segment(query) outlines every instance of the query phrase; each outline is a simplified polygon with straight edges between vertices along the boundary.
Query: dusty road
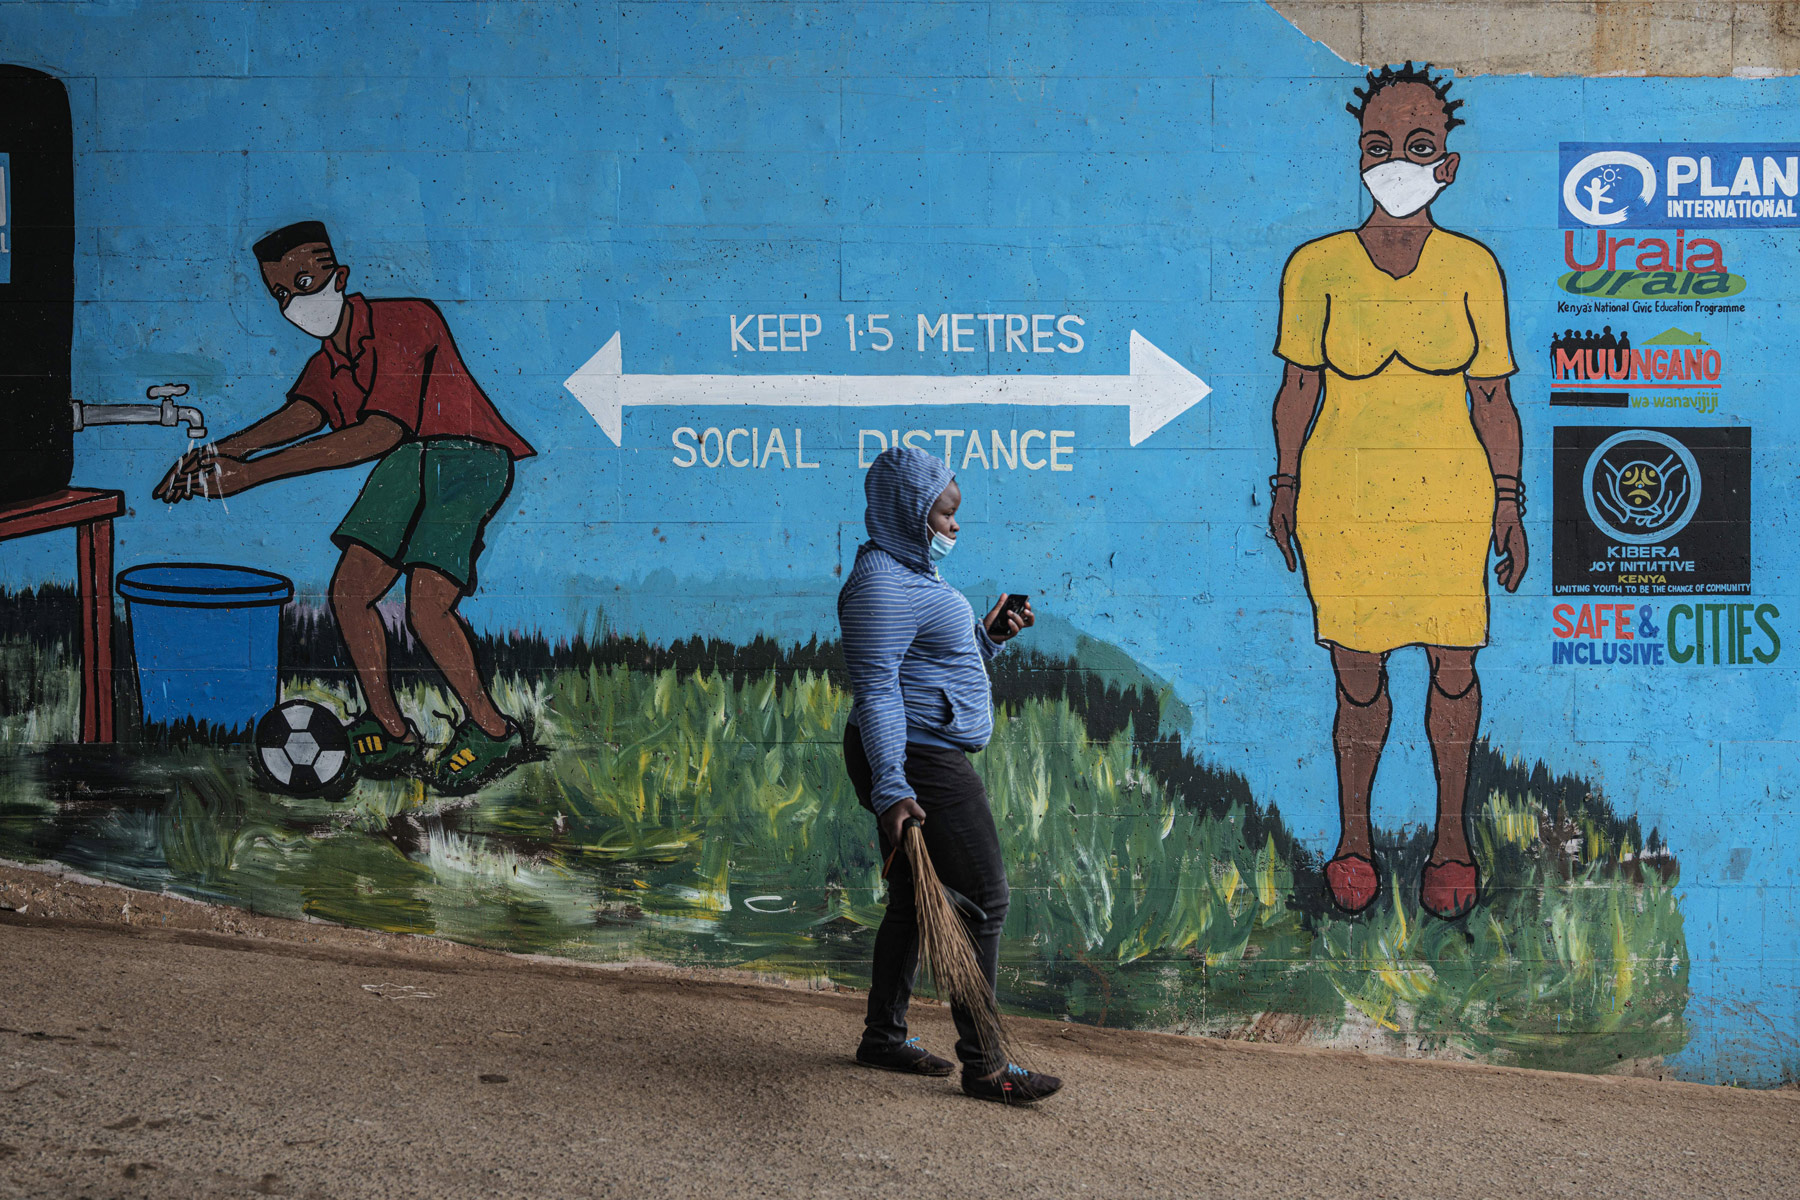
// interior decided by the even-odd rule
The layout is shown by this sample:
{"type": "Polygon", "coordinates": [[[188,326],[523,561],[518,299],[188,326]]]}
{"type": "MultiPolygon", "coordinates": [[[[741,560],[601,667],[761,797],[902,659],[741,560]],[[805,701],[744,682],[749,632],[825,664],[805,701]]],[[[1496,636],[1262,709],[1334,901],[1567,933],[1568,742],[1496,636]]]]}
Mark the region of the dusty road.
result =
{"type": "MultiPolygon", "coordinates": [[[[857,1069],[847,1062],[859,1024],[859,997],[701,979],[655,970],[600,970],[524,962],[455,947],[228,914],[112,890],[11,886],[1,877],[0,923],[0,1196],[197,1197],[264,1195],[335,1197],[1081,1196],[1367,1197],[1775,1197],[1792,1195],[1800,1154],[1800,1097],[1630,1079],[1599,1079],[1105,1031],[1044,1022],[1015,1023],[1031,1061],[1070,1078],[1069,1091],[1032,1112],[966,1101],[949,1084],[857,1069]]],[[[943,1010],[924,1009],[914,1030],[945,1052],[954,1038],[943,1010]]]]}

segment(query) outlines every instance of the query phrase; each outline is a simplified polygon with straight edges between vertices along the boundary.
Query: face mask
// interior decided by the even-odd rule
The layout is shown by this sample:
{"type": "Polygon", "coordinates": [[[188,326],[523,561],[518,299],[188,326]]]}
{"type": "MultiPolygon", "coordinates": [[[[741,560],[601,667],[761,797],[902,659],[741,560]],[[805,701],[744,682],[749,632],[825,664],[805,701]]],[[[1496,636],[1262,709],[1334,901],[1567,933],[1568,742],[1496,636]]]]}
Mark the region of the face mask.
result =
{"type": "Polygon", "coordinates": [[[1410,216],[1430,203],[1445,185],[1435,178],[1436,167],[1443,162],[1441,158],[1433,163],[1420,164],[1409,161],[1392,161],[1380,164],[1363,173],[1363,181],[1377,204],[1390,216],[1400,218],[1410,216]]]}
{"type": "Polygon", "coordinates": [[[932,530],[929,549],[930,556],[933,562],[940,561],[949,555],[957,541],[932,530]]]}
{"type": "Polygon", "coordinates": [[[311,336],[322,339],[329,337],[334,333],[340,321],[344,304],[344,296],[341,282],[334,278],[325,287],[314,293],[292,295],[282,311],[284,317],[311,336]]]}

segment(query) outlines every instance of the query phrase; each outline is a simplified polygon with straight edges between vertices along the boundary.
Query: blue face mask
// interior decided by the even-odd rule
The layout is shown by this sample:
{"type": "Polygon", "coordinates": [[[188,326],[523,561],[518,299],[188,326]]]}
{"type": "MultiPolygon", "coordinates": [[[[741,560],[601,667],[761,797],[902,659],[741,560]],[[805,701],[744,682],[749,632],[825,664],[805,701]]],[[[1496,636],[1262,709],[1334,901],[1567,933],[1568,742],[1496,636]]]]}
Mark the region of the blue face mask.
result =
{"type": "Polygon", "coordinates": [[[956,542],[955,538],[946,537],[934,530],[931,534],[929,549],[930,558],[934,562],[941,561],[954,549],[956,542]]]}

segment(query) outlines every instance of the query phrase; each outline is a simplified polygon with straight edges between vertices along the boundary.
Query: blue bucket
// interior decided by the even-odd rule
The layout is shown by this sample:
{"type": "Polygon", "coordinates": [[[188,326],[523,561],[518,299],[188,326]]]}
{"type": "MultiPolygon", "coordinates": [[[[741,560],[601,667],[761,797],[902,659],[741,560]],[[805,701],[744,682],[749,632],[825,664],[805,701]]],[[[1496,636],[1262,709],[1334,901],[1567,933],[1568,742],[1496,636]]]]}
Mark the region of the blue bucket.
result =
{"type": "Polygon", "coordinates": [[[135,657],[143,720],[147,723],[172,723],[186,719],[234,729],[251,724],[278,701],[279,609],[294,595],[292,582],[279,574],[250,568],[212,564],[155,563],[129,568],[117,577],[117,590],[125,599],[135,657]]]}

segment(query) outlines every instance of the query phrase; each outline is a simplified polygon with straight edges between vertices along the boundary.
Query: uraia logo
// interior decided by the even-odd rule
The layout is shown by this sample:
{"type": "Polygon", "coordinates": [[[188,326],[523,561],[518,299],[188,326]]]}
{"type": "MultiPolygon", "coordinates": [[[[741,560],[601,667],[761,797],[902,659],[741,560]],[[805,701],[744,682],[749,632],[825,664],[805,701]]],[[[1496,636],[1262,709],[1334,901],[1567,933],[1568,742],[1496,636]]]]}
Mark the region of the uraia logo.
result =
{"type": "Polygon", "coordinates": [[[1747,289],[1746,279],[1728,272],[1720,243],[1704,236],[1690,239],[1678,228],[1672,237],[1619,238],[1597,229],[1590,244],[1585,233],[1578,248],[1576,230],[1564,231],[1564,264],[1571,269],[1557,280],[1563,290],[1575,295],[1627,299],[1690,297],[1712,298],[1736,295],[1747,289]]]}

